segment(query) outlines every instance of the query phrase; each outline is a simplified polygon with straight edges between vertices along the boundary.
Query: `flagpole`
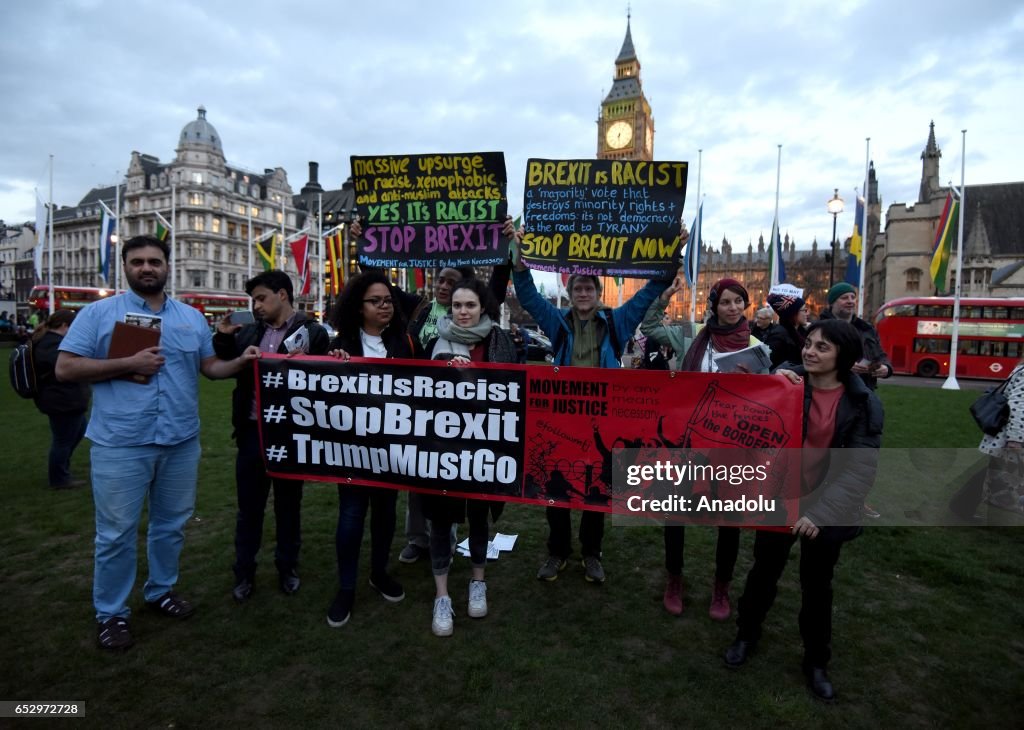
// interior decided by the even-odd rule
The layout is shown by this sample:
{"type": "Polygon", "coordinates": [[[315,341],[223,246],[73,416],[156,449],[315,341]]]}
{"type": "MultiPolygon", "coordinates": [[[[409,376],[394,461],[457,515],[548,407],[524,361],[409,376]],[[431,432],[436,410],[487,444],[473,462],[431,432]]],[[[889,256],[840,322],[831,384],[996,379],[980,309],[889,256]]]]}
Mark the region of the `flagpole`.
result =
{"type": "Polygon", "coordinates": [[[323,271],[324,249],[323,226],[322,193],[318,193],[318,210],[317,231],[318,235],[317,276],[318,280],[317,289],[317,312],[322,322],[324,317],[323,308],[324,299],[323,294],[323,271]]]}
{"type": "Polygon", "coordinates": [[[966,216],[965,160],[966,152],[966,129],[962,129],[961,176],[958,229],[957,252],[957,266],[954,293],[954,298],[950,366],[948,377],[942,385],[942,389],[959,390],[956,374],[960,312],[960,305],[962,274],[962,251],[964,220],[966,216]]]}
{"type": "Polygon", "coordinates": [[[175,185],[172,181],[171,186],[171,249],[170,276],[171,280],[170,291],[170,296],[174,298],[176,283],[176,261],[177,257],[176,240],[176,230],[177,226],[176,213],[176,204],[175,185]]]}
{"type": "Polygon", "coordinates": [[[863,320],[865,295],[864,291],[865,281],[865,270],[867,262],[867,247],[868,239],[867,228],[869,193],[870,136],[866,140],[865,168],[863,193],[864,203],[862,210],[862,218],[860,231],[861,241],[858,294],[858,307],[857,316],[863,320]]]}
{"type": "Polygon", "coordinates": [[[251,212],[253,207],[248,203],[246,204],[247,212],[248,249],[248,254],[247,259],[248,263],[247,280],[252,278],[253,241],[252,218],[251,212]]]}
{"type": "Polygon", "coordinates": [[[53,161],[54,155],[50,153],[49,160],[49,193],[48,216],[48,245],[49,253],[48,270],[49,292],[49,314],[53,314],[55,310],[55,296],[53,278],[53,169],[53,161]]]}
{"type": "Polygon", "coordinates": [[[115,294],[118,293],[117,288],[120,282],[121,269],[120,252],[121,243],[120,232],[120,197],[119,192],[120,188],[118,179],[119,171],[117,171],[115,178],[115,241],[116,241],[113,253],[109,252],[109,242],[104,240],[103,245],[108,246],[108,256],[115,255],[115,279],[117,283],[115,286],[115,294]]]}
{"type": "Polygon", "coordinates": [[[781,282],[777,281],[780,261],[778,261],[782,256],[782,247],[778,246],[776,252],[775,237],[781,238],[781,233],[778,229],[778,191],[782,181],[782,145],[778,144],[778,161],[775,166],[775,219],[772,224],[771,253],[771,266],[768,272],[768,291],[777,284],[781,284],[781,282]]]}
{"type": "MultiPolygon", "coordinates": [[[[691,231],[691,234],[697,235],[697,239],[690,241],[688,245],[697,247],[694,251],[697,257],[697,272],[692,272],[693,278],[693,284],[690,293],[690,323],[696,322],[696,297],[698,288],[699,274],[699,267],[700,239],[701,233],[699,224],[697,232],[691,231]]],[[[700,219],[702,201],[701,196],[702,168],[702,149],[698,149],[698,179],[697,202],[698,208],[696,221],[700,219]]]]}

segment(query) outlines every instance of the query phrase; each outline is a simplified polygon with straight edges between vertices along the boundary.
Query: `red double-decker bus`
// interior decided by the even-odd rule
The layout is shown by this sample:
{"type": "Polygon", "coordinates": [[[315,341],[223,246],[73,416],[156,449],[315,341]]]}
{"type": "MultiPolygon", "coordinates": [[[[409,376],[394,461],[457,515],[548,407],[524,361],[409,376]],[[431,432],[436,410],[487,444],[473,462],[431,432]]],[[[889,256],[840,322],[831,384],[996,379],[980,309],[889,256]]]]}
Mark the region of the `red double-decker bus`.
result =
{"type": "MultiPolygon", "coordinates": [[[[54,309],[80,309],[88,304],[113,294],[113,289],[85,287],[54,286],[54,309]]],[[[31,309],[44,313],[49,312],[49,286],[41,285],[33,287],[28,298],[28,303],[31,309]]]]}
{"type": "Polygon", "coordinates": [[[197,309],[205,315],[208,321],[213,325],[226,313],[238,310],[247,310],[251,308],[249,296],[243,295],[210,294],[191,292],[178,292],[174,298],[197,309]]]}
{"type": "MultiPolygon", "coordinates": [[[[194,307],[204,314],[212,326],[227,312],[238,310],[246,310],[250,308],[250,299],[244,295],[209,294],[192,292],[181,292],[175,295],[175,299],[194,307]]],[[[54,305],[56,309],[80,309],[88,304],[113,294],[113,289],[84,287],[54,286],[54,305]]],[[[30,307],[42,313],[49,312],[49,286],[41,285],[31,289],[28,301],[30,307]]]]}
{"type": "MultiPolygon", "coordinates": [[[[883,349],[890,355],[894,373],[917,375],[924,377],[948,376],[952,343],[953,317],[953,297],[920,297],[895,299],[883,305],[875,315],[875,323],[883,349]]],[[[961,298],[956,375],[971,378],[1004,379],[1024,354],[1024,298],[961,298]]]]}

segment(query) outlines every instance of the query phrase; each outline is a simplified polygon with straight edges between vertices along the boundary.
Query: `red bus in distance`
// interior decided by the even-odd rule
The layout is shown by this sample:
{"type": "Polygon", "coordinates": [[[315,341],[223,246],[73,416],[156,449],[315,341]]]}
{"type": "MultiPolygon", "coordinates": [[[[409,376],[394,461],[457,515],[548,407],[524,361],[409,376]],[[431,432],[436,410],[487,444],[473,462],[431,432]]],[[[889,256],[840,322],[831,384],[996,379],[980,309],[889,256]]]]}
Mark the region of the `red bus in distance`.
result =
{"type": "MultiPolygon", "coordinates": [[[[250,310],[250,299],[245,295],[208,294],[193,292],[178,292],[174,298],[197,309],[204,314],[209,323],[213,325],[229,311],[250,310]]],[[[80,309],[88,304],[113,294],[113,289],[85,287],[54,286],[54,301],[55,309],[80,309]]],[[[28,300],[29,308],[46,314],[49,310],[49,287],[45,285],[38,285],[31,290],[28,300]]]]}
{"type": "MultiPolygon", "coordinates": [[[[905,297],[886,302],[876,313],[875,322],[882,347],[890,357],[895,374],[919,375],[923,377],[948,376],[952,343],[953,315],[953,297],[905,297]]],[[[1024,354],[1024,298],[967,298],[961,297],[960,304],[957,367],[956,377],[992,379],[1004,379],[1024,354]]]]}

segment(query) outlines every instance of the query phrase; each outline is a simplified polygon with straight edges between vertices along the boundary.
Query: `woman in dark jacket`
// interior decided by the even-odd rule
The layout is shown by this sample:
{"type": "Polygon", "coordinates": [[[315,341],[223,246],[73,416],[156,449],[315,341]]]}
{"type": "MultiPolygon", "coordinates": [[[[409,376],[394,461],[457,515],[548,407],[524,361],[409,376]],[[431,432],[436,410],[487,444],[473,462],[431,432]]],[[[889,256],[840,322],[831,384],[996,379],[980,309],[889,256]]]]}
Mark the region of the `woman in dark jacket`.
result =
{"type": "Polygon", "coordinates": [[[70,462],[73,452],[84,436],[87,424],[86,414],[91,392],[88,384],[57,381],[55,374],[59,346],[75,316],[74,310],[61,309],[53,313],[32,335],[32,352],[38,393],[35,399],[36,407],[49,418],[51,433],[51,444],[48,459],[48,471],[49,487],[56,489],[63,489],[84,486],[87,481],[72,478],[70,471],[70,462]]]}
{"type": "MultiPolygon", "coordinates": [[[[430,552],[436,590],[432,616],[432,633],[440,637],[453,635],[454,615],[448,590],[448,574],[452,559],[451,527],[454,523],[469,520],[469,548],[472,567],[472,579],[469,585],[467,614],[472,618],[481,618],[487,615],[485,571],[489,530],[488,517],[492,512],[500,513],[501,503],[480,500],[429,495],[424,501],[424,511],[430,522],[430,552]]],[[[438,322],[438,336],[427,344],[427,354],[431,359],[451,361],[456,364],[479,362],[518,363],[518,353],[510,335],[498,326],[498,306],[487,286],[478,280],[470,278],[457,283],[451,294],[451,314],[438,322]]]]}
{"type": "MultiPolygon", "coordinates": [[[[863,355],[861,339],[855,328],[845,321],[833,319],[817,321],[809,327],[802,354],[804,379],[804,425],[802,459],[803,494],[799,516],[789,533],[760,530],[755,537],[754,562],[739,602],[737,638],[724,654],[727,666],[738,667],[745,662],[760,638],[762,624],[774,600],[780,578],[793,543],[801,540],[800,575],[802,598],[799,625],[804,647],[803,669],[812,693],[821,700],[832,701],[835,692],[826,670],[831,654],[832,576],[843,543],[861,534],[860,522],[864,499],[874,482],[883,423],[882,403],[851,368],[863,355]]],[[[795,383],[802,382],[797,372],[779,371],[795,383]]]]}
{"type": "MultiPolygon", "coordinates": [[[[391,603],[404,599],[403,587],[387,573],[387,569],[396,522],[397,490],[338,484],[339,516],[336,534],[336,546],[340,588],[328,612],[327,622],[332,627],[340,627],[349,621],[354,601],[360,551],[366,514],[371,510],[371,570],[369,584],[391,603]]],[[[395,306],[399,292],[380,271],[369,271],[353,278],[347,285],[332,315],[331,322],[338,333],[331,345],[330,355],[347,362],[350,357],[383,358],[410,358],[423,357],[418,341],[406,333],[406,322],[395,306]]]]}
{"type": "Polygon", "coordinates": [[[772,369],[788,363],[792,366],[800,364],[803,345],[806,338],[807,311],[803,298],[771,293],[768,297],[768,304],[778,315],[779,323],[769,331],[764,340],[765,344],[770,348],[772,369]]]}

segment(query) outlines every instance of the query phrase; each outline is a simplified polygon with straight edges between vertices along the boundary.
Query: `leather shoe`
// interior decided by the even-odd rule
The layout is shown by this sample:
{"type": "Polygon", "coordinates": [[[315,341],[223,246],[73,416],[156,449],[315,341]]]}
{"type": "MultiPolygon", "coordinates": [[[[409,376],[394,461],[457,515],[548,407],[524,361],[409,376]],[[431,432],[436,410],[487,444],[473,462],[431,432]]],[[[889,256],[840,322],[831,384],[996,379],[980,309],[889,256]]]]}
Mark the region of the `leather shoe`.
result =
{"type": "Polygon", "coordinates": [[[823,667],[812,667],[805,670],[807,679],[808,687],[815,697],[823,701],[829,702],[834,701],[835,697],[834,688],[825,668],[823,667]]]}
{"type": "Polygon", "coordinates": [[[737,668],[745,664],[749,656],[754,652],[756,645],[756,641],[747,641],[740,639],[736,639],[727,649],[724,656],[726,665],[731,668],[737,668]]]}
{"type": "Polygon", "coordinates": [[[292,595],[298,592],[301,583],[297,572],[294,568],[279,573],[279,583],[281,591],[287,595],[292,595]]]}
{"type": "Polygon", "coordinates": [[[252,579],[244,578],[237,582],[232,591],[232,595],[235,601],[239,603],[245,603],[251,596],[254,589],[254,583],[252,579]]]}

